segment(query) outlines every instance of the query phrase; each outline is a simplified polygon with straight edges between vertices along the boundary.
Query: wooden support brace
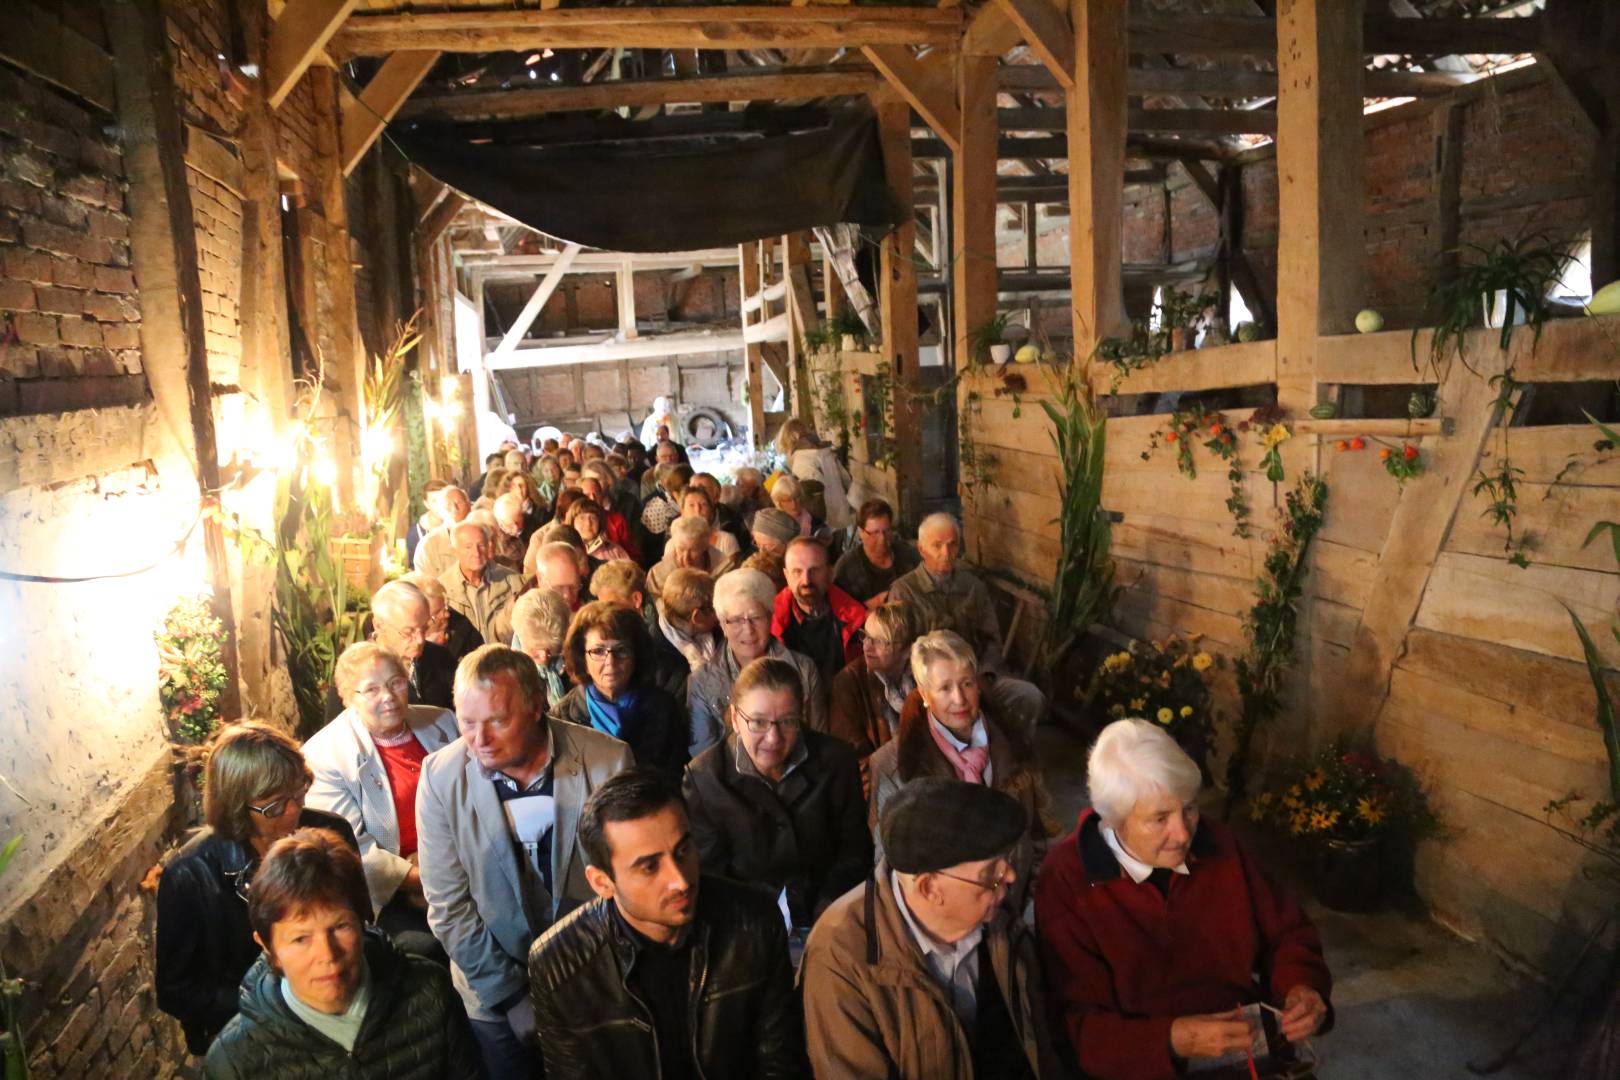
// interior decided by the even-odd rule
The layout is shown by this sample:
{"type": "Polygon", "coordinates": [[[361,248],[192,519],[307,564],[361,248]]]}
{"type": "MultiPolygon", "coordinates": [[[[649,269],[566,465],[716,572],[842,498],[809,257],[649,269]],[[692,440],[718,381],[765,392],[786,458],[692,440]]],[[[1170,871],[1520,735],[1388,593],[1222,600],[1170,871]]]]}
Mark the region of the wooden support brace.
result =
{"type": "MultiPolygon", "coordinates": [[[[757,342],[745,342],[745,372],[750,422],[750,448],[757,450],[764,448],[766,441],[764,403],[763,360],[761,345],[757,342]]],[[[739,245],[739,260],[740,264],[739,283],[744,300],[760,289],[760,246],[757,241],[739,245]]],[[[749,329],[748,314],[742,316],[745,341],[749,329]]]]}
{"type": "Polygon", "coordinates": [[[392,54],[358,96],[344,103],[341,116],[341,163],[345,176],[352,171],[401,106],[431,69],[441,54],[434,51],[405,51],[392,54]]]}
{"type": "Polygon", "coordinates": [[[961,121],[956,99],[955,53],[937,51],[920,60],[905,46],[866,46],[862,52],[954,152],[960,152],[957,134],[961,121]]]}
{"type": "Polygon", "coordinates": [[[265,71],[266,86],[271,108],[278,107],[356,7],[359,0],[289,0],[271,31],[265,71]]]}
{"type": "Polygon", "coordinates": [[[1074,34],[1066,14],[1046,0],[997,0],[997,4],[1020,33],[1023,40],[1054,76],[1061,88],[1070,89],[1074,84],[1075,45],[1074,34]]]}
{"type": "Polygon", "coordinates": [[[470,204],[469,200],[458,192],[452,190],[424,221],[420,227],[419,242],[424,246],[433,246],[450,227],[463,208],[470,204]]]}
{"type": "Polygon", "coordinates": [[[576,243],[569,243],[539,283],[494,352],[493,357],[498,359],[510,356],[525,337],[543,308],[565,276],[582,246],[576,243]]]}

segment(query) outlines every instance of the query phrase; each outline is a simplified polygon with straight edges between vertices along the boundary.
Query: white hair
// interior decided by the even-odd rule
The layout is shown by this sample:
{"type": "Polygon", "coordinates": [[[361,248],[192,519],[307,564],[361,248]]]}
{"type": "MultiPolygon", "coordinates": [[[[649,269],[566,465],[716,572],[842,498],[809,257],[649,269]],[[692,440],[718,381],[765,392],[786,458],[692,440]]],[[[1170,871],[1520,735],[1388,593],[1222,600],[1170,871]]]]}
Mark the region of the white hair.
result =
{"type": "Polygon", "coordinates": [[[717,616],[723,619],[738,615],[745,604],[753,603],[768,614],[772,611],[777,590],[770,578],[762,572],[754,569],[740,568],[724,574],[716,580],[713,603],[717,616]]]}
{"type": "Polygon", "coordinates": [[[462,531],[470,528],[474,528],[480,531],[486,541],[491,540],[491,526],[475,515],[470,514],[461,521],[451,526],[451,534],[452,540],[457,540],[462,531]]]}
{"type": "Polygon", "coordinates": [[[779,505],[782,500],[791,499],[803,501],[803,490],[800,481],[792,475],[783,475],[772,484],[770,492],[773,503],[779,505]]]}
{"type": "Polygon", "coordinates": [[[392,622],[403,606],[419,604],[430,611],[431,607],[428,598],[418,586],[411,582],[396,579],[380,586],[372,598],[371,604],[374,614],[381,615],[385,621],[392,622]]]}
{"type": "Polygon", "coordinates": [[[525,456],[521,450],[516,449],[507,452],[503,460],[503,464],[510,469],[526,469],[527,465],[525,456]]]}
{"type": "Polygon", "coordinates": [[[942,661],[948,661],[965,666],[971,670],[977,670],[977,658],[971,646],[961,637],[952,631],[942,630],[921,635],[912,645],[910,661],[913,677],[919,687],[926,687],[931,694],[934,686],[928,677],[928,669],[933,665],[942,661]]]}
{"type": "Polygon", "coordinates": [[[961,526],[951,514],[941,512],[928,515],[923,519],[918,528],[918,539],[927,534],[947,527],[960,537],[961,533],[961,526]]]}
{"type": "MultiPolygon", "coordinates": [[[[397,581],[415,586],[424,597],[431,603],[435,600],[443,601],[448,598],[443,584],[435,578],[421,571],[413,571],[401,576],[397,581]]],[[[380,588],[378,596],[383,592],[380,588]]]]}
{"type": "Polygon", "coordinates": [[[492,511],[498,520],[504,514],[509,517],[521,518],[523,513],[523,501],[521,496],[513,492],[508,492],[501,495],[494,500],[492,511]]]}
{"type": "Polygon", "coordinates": [[[571,616],[567,603],[561,595],[550,589],[535,588],[521,596],[513,607],[511,618],[515,632],[528,645],[548,645],[554,649],[561,648],[571,616]]]}
{"type": "Polygon", "coordinates": [[[697,515],[683,515],[669,524],[669,538],[671,543],[687,549],[707,546],[712,532],[711,526],[705,517],[697,515]]]}
{"type": "Polygon", "coordinates": [[[1099,735],[1088,757],[1088,788],[1091,801],[1105,825],[1118,829],[1142,798],[1165,792],[1186,803],[1196,798],[1202,782],[1199,767],[1162,727],[1142,718],[1126,718],[1110,723],[1099,735]]]}

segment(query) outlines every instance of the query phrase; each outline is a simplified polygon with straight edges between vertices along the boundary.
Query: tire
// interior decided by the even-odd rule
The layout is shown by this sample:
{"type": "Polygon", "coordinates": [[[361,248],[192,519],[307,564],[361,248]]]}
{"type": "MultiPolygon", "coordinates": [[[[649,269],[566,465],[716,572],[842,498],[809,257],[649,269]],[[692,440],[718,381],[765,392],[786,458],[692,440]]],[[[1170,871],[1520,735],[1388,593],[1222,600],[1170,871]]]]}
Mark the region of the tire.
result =
{"type": "Polygon", "coordinates": [[[699,445],[706,449],[712,448],[722,440],[733,437],[732,427],[723,415],[715,409],[707,407],[696,407],[682,417],[680,423],[685,433],[688,445],[699,445]],[[697,429],[699,420],[706,420],[713,425],[712,435],[705,439],[698,437],[697,429]]]}

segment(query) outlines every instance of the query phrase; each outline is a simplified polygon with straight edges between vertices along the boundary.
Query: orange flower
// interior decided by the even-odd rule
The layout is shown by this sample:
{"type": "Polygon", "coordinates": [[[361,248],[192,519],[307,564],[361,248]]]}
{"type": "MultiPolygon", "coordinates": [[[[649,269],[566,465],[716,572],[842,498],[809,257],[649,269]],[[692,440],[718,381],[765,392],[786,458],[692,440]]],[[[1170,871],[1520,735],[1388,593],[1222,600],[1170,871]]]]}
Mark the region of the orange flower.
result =
{"type": "Polygon", "coordinates": [[[1335,445],[1337,450],[1341,452],[1348,450],[1351,444],[1345,440],[1338,440],[1335,445]]]}
{"type": "Polygon", "coordinates": [[[1358,451],[1364,449],[1366,445],[1365,440],[1361,437],[1354,437],[1350,443],[1350,449],[1358,451]]]}
{"type": "Polygon", "coordinates": [[[1165,437],[1167,442],[1173,443],[1177,441],[1179,435],[1174,431],[1169,431],[1165,437]]]}
{"type": "Polygon", "coordinates": [[[1381,449],[1379,453],[1380,460],[1384,460],[1387,461],[1392,455],[1392,450],[1386,447],[1381,449]]]}
{"type": "Polygon", "coordinates": [[[1224,430],[1221,424],[1217,422],[1213,422],[1210,428],[1211,434],[1218,437],[1224,430]]]}

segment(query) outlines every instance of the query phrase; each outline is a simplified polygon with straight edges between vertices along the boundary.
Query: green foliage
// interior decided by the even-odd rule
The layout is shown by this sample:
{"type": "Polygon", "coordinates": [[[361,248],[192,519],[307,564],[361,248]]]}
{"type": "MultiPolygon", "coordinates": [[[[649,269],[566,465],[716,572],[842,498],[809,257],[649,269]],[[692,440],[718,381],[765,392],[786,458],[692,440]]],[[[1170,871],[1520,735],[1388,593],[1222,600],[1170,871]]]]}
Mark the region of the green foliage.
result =
{"type": "Polygon", "coordinates": [[[860,424],[867,441],[867,450],[870,463],[877,468],[886,470],[893,467],[897,456],[897,446],[894,435],[893,372],[888,364],[880,362],[873,375],[862,379],[863,413],[860,424]],[[874,415],[880,419],[881,433],[869,431],[868,418],[874,415]]]}
{"type": "Polygon", "coordinates": [[[226,637],[222,622],[213,615],[209,600],[201,596],[178,600],[166,616],[163,629],[154,635],[158,647],[160,666],[159,698],[173,738],[183,743],[199,746],[207,741],[220,722],[219,701],[229,680],[222,655],[226,637]]]}
{"type": "Polygon", "coordinates": [[[1207,775],[1207,760],[1212,747],[1213,725],[1212,693],[1208,675],[1221,661],[1208,652],[1197,650],[1192,642],[1179,636],[1164,640],[1133,642],[1129,649],[1109,655],[1098,668],[1086,693],[1093,708],[1111,718],[1140,717],[1161,724],[1207,775]]]}
{"type": "MultiPolygon", "coordinates": [[[[1550,311],[1547,296],[1561,276],[1569,252],[1543,235],[1533,234],[1511,240],[1503,239],[1489,247],[1467,244],[1461,250],[1474,256],[1460,266],[1454,277],[1437,285],[1429,296],[1427,311],[1433,330],[1428,359],[1433,372],[1443,372],[1451,350],[1468,366],[1464,343],[1467,331],[1484,324],[1483,304],[1498,290],[1507,294],[1505,317],[1499,333],[1499,348],[1505,352],[1511,340],[1516,316],[1522,314],[1537,343],[1550,311]]],[[[1414,368],[1420,367],[1417,350],[1419,331],[1414,330],[1411,345],[1414,368]]]]}
{"type": "Polygon", "coordinates": [[[1313,843],[1368,840],[1399,832],[1415,839],[1434,834],[1439,826],[1416,775],[1399,763],[1338,740],[1314,756],[1294,762],[1274,788],[1254,795],[1249,808],[1251,818],[1313,843]]]}
{"type": "Polygon", "coordinates": [[[865,323],[854,309],[846,305],[825,322],[830,344],[837,346],[845,334],[854,338],[860,347],[864,347],[869,339],[869,333],[865,323]]]}
{"type": "Polygon", "coordinates": [[[1004,343],[1005,333],[1010,324],[1010,313],[999,311],[969,331],[968,344],[972,363],[982,363],[989,360],[991,346],[1004,343]]]}
{"type": "MultiPolygon", "coordinates": [[[[0,1046],[3,1050],[6,1080],[26,1080],[29,1075],[26,1048],[24,1044],[20,1003],[24,987],[23,979],[11,976],[2,958],[0,958],[0,1016],[3,1016],[5,1027],[0,1033],[0,1046]]],[[[0,875],[4,874],[14,859],[25,838],[19,834],[8,841],[0,851],[0,875]]]]}
{"type": "Polygon", "coordinates": [[[1398,486],[1403,487],[1405,483],[1423,472],[1424,465],[1420,450],[1412,444],[1404,444],[1401,448],[1386,447],[1380,450],[1380,457],[1385,471],[1396,479],[1398,486]]]}

